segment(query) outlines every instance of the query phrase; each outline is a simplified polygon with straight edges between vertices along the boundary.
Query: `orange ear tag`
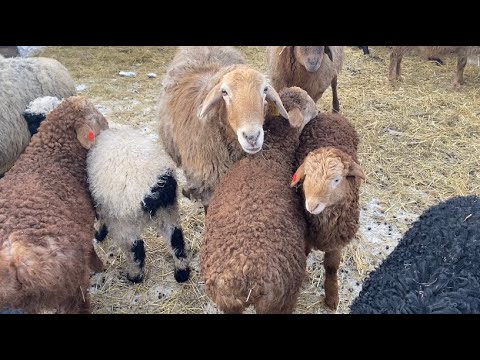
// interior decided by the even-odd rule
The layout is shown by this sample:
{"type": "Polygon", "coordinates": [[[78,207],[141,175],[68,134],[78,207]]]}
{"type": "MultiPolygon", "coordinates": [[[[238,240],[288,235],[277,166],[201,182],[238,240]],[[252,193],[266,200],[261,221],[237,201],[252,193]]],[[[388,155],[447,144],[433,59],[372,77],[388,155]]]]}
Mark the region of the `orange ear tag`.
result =
{"type": "Polygon", "coordinates": [[[297,173],[294,173],[293,177],[292,175],[292,182],[296,182],[297,180],[297,173]]]}

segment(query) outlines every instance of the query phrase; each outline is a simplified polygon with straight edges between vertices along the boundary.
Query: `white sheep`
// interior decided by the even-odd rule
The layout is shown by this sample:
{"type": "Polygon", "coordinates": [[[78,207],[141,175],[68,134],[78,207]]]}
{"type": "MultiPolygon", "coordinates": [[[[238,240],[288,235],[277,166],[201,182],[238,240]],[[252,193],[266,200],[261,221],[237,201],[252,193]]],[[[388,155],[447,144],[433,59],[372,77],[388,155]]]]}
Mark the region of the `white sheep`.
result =
{"type": "Polygon", "coordinates": [[[207,206],[212,193],[220,178],[232,164],[247,154],[253,154],[261,150],[264,137],[263,125],[264,121],[266,100],[273,102],[282,116],[289,118],[275,89],[268,82],[266,76],[247,65],[239,52],[231,47],[181,47],[169,67],[163,80],[163,87],[160,99],[159,126],[159,134],[167,152],[185,172],[187,183],[185,194],[201,200],[204,206],[207,206]]]}
{"type": "Polygon", "coordinates": [[[179,218],[177,200],[177,186],[174,163],[162,149],[159,144],[142,134],[140,130],[128,127],[119,129],[112,128],[103,132],[97,137],[95,145],[90,152],[87,159],[87,169],[89,185],[100,223],[95,237],[100,242],[110,233],[113,240],[127,253],[128,261],[127,278],[134,283],[141,282],[144,278],[144,265],[145,255],[144,242],[140,238],[142,231],[149,226],[153,227],[162,235],[175,262],[175,278],[179,283],[188,280],[190,271],[189,265],[188,245],[184,240],[179,218]]]}
{"type": "Polygon", "coordinates": [[[320,99],[326,89],[331,86],[332,88],[332,99],[333,111],[338,112],[340,111],[337,89],[337,77],[341,70],[343,65],[344,55],[344,46],[273,46],[267,48],[268,73],[271,78],[271,82],[274,88],[279,91],[285,87],[297,86],[305,90],[312,98],[316,102],[320,99]]]}
{"type": "Polygon", "coordinates": [[[54,96],[60,98],[68,97],[76,94],[75,85],[66,68],[54,59],[44,58],[5,58],[0,60],[0,124],[0,178],[12,166],[28,144],[31,136],[26,123],[22,115],[30,101],[43,96],[54,96]]]}

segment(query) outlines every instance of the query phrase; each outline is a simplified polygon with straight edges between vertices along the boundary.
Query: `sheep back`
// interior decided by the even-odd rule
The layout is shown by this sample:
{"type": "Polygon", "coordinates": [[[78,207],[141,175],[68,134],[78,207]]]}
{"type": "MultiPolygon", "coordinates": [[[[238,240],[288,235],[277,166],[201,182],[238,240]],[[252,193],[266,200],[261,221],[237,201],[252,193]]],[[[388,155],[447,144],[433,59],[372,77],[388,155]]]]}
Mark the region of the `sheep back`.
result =
{"type": "Polygon", "coordinates": [[[293,307],[304,276],[306,261],[304,236],[305,232],[305,221],[301,215],[302,205],[299,196],[288,186],[293,169],[294,149],[298,143],[298,135],[285,118],[267,118],[265,125],[267,137],[265,149],[259,153],[242,159],[233,166],[221,180],[213,195],[206,218],[204,238],[200,253],[200,260],[207,293],[222,310],[242,309],[253,303],[258,313],[269,304],[276,304],[277,309],[293,307]]]}
{"type": "Polygon", "coordinates": [[[435,205],[424,212],[405,234],[393,252],[371,273],[365,282],[362,290],[351,306],[351,313],[399,313],[403,314],[460,313],[480,313],[480,198],[475,196],[453,198],[435,205]]]}
{"type": "Polygon", "coordinates": [[[27,107],[30,101],[43,96],[52,96],[60,98],[68,97],[77,94],[74,83],[65,67],[55,60],[47,58],[11,58],[0,61],[0,117],[0,175],[7,171],[26,147],[30,139],[30,134],[22,114],[27,107]]]}

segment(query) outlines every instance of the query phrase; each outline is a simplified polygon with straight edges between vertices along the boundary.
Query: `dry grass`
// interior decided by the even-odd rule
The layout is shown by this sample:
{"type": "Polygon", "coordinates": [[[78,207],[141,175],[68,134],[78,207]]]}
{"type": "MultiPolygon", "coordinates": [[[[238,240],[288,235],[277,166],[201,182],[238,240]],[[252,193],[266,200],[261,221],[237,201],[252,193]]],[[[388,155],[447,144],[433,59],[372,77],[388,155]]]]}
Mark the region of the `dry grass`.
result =
{"type": "MultiPolygon", "coordinates": [[[[341,301],[338,313],[346,313],[352,300],[358,293],[364,278],[393,248],[410,223],[426,208],[440,201],[456,195],[479,194],[478,162],[480,146],[480,69],[467,65],[465,72],[466,85],[461,90],[452,90],[451,83],[455,69],[455,59],[447,59],[444,67],[418,58],[406,57],[402,64],[403,82],[392,85],[387,81],[388,52],[385,48],[375,47],[371,49],[372,56],[364,56],[360,50],[347,47],[345,64],[339,79],[339,94],[342,111],[354,124],[361,138],[359,157],[367,175],[367,182],[362,189],[361,200],[362,206],[361,227],[356,240],[345,252],[341,274],[341,301]]],[[[65,64],[78,84],[88,85],[84,93],[101,106],[108,118],[116,122],[154,128],[158,92],[162,74],[175,52],[175,47],[49,47],[40,55],[53,57],[65,64]],[[136,78],[123,78],[117,75],[120,70],[137,71],[136,78]],[[150,79],[145,75],[154,71],[159,77],[150,79]]],[[[182,222],[186,239],[190,242],[194,256],[192,278],[187,284],[179,285],[173,280],[173,262],[159,237],[148,230],[144,235],[147,247],[147,280],[142,284],[130,285],[121,274],[124,255],[115,251],[108,257],[112,245],[107,241],[96,249],[109,266],[107,271],[93,279],[92,295],[95,313],[210,313],[216,311],[206,297],[199,279],[197,254],[200,245],[204,219],[202,208],[182,198],[182,222]]],[[[323,304],[323,282],[322,253],[314,253],[308,259],[308,272],[296,312],[301,313],[328,313],[323,304]]],[[[266,71],[264,47],[238,47],[259,70],[266,71]]],[[[331,111],[331,94],[329,90],[319,102],[321,111],[331,111]]]]}

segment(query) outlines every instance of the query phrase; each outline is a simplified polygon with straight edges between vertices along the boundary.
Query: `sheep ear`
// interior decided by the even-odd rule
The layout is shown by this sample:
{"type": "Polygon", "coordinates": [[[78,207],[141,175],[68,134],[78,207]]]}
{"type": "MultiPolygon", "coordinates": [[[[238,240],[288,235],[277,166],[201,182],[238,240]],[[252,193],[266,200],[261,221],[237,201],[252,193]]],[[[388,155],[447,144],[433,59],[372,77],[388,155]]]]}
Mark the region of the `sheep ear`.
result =
{"type": "Polygon", "coordinates": [[[358,164],[354,161],[352,161],[349,168],[347,175],[348,176],[353,176],[358,177],[364,180],[365,180],[365,175],[362,169],[359,164],[358,164]]]}
{"type": "Polygon", "coordinates": [[[304,117],[300,109],[299,109],[295,107],[296,108],[294,108],[288,112],[289,117],[289,121],[291,126],[296,128],[300,128],[304,126],[304,117]]]}
{"type": "Polygon", "coordinates": [[[333,63],[333,56],[331,50],[329,46],[324,46],[324,52],[329,58],[333,63]]]}
{"type": "Polygon", "coordinates": [[[88,150],[89,149],[95,144],[96,136],[96,135],[93,129],[87,124],[82,124],[76,128],[77,139],[84,148],[88,150]]]}
{"type": "Polygon", "coordinates": [[[291,187],[295,187],[297,184],[303,180],[305,176],[304,165],[303,163],[302,163],[292,177],[292,180],[290,185],[291,187]]]}
{"type": "Polygon", "coordinates": [[[222,97],[222,95],[220,89],[220,84],[217,84],[217,85],[213,87],[207,95],[197,116],[202,120],[205,115],[205,114],[209,112],[212,108],[222,97]]]}
{"type": "Polygon", "coordinates": [[[268,87],[268,89],[266,95],[266,99],[274,104],[279,112],[280,112],[281,116],[288,120],[289,118],[288,114],[286,110],[283,105],[278,93],[276,91],[270,84],[266,86],[268,87]]]}

